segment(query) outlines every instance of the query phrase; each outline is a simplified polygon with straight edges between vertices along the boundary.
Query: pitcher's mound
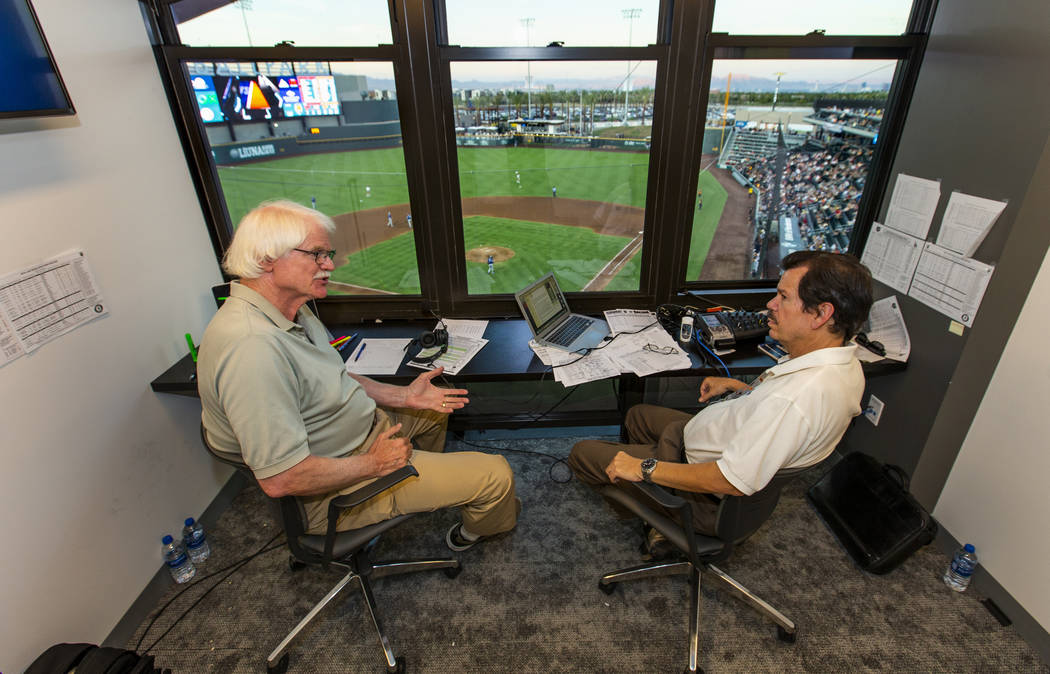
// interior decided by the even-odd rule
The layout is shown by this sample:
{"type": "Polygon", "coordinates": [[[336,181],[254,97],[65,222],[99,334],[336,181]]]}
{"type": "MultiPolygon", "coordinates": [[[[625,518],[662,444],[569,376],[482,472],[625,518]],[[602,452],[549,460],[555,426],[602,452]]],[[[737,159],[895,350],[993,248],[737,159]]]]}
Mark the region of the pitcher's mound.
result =
{"type": "Polygon", "coordinates": [[[496,262],[500,262],[508,259],[514,256],[515,252],[508,248],[497,246],[485,246],[472,249],[466,252],[466,260],[470,262],[486,263],[490,254],[496,262]]]}

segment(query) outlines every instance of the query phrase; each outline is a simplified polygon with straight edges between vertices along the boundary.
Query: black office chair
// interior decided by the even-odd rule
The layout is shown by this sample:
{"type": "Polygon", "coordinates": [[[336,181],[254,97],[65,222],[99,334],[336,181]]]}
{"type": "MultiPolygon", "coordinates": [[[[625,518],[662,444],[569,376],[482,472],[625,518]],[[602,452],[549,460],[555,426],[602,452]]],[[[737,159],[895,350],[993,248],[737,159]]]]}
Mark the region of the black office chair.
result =
{"type": "Polygon", "coordinates": [[[776,609],[719,569],[713,564],[729,558],[735,546],[757,531],[775,509],[783,487],[794,478],[813,467],[779,470],[765,488],[749,496],[726,496],[721,500],[716,517],[716,537],[694,532],[691,503],[652,483],[635,483],[641,493],[627,491],[612,485],[601,489],[603,495],[627,508],[661,533],[687,556],[686,560],[648,563],[607,573],[599,580],[599,589],[610,595],[619,582],[659,576],[691,574],[691,612],[690,619],[688,672],[703,672],[698,666],[699,627],[701,606],[701,576],[706,575],[777,625],[779,639],[793,644],[796,639],[796,625],[776,609]],[[674,519],[653,509],[653,502],[674,513],[674,519]]]}
{"type": "MultiPolygon", "coordinates": [[[[337,531],[336,526],[340,512],[365,502],[407,478],[419,475],[410,464],[352,492],[333,499],[329,504],[327,533],[323,536],[305,533],[307,522],[305,510],[297,497],[289,496],[270,500],[274,515],[283,528],[291,555],[289,561],[291,570],[299,570],[307,565],[336,566],[346,569],[347,573],[313,608],[267,657],[267,667],[270,672],[281,673],[287,670],[289,657],[287,653],[304,628],[348,585],[356,579],[360,585],[365,604],[379,637],[384,652],[388,672],[405,672],[404,656],[395,657],[381,626],[370,581],[387,576],[442,568],[449,579],[458,576],[462,568],[456,559],[405,560],[379,563],[370,558],[371,551],[381,534],[410,518],[412,514],[403,515],[354,530],[337,531]]],[[[236,468],[257,484],[251,470],[243,463],[215,450],[208,442],[206,432],[202,424],[201,436],[204,446],[216,460],[236,468]]]]}

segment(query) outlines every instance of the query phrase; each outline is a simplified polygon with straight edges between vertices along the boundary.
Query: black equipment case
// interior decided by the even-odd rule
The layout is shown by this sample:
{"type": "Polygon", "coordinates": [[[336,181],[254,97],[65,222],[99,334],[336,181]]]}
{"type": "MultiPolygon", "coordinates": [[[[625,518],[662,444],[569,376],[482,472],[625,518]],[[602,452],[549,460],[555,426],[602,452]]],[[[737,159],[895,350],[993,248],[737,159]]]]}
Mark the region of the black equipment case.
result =
{"type": "Polygon", "coordinates": [[[900,467],[881,464],[873,457],[860,453],[851,453],[845,457],[807,491],[807,498],[861,569],[876,574],[884,574],[895,568],[917,550],[934,540],[938,525],[908,491],[908,477],[900,467]]]}

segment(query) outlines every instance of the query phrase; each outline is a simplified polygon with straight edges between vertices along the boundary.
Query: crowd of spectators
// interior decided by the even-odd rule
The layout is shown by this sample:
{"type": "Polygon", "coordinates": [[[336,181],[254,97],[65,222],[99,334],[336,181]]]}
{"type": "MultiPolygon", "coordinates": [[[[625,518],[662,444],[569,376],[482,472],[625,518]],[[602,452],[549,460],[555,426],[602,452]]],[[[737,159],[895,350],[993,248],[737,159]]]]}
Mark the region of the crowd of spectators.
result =
{"type": "Polygon", "coordinates": [[[786,216],[797,220],[804,247],[814,250],[844,251],[847,247],[872,155],[872,147],[843,141],[838,141],[822,149],[811,149],[810,145],[785,151],[783,174],[779,176],[779,200],[776,188],[776,154],[736,166],[737,170],[757,187],[762,196],[757,221],[755,248],[756,257],[761,253],[767,231],[775,231],[779,216],[786,216]]]}
{"type": "Polygon", "coordinates": [[[828,123],[837,124],[846,128],[861,129],[873,132],[877,132],[881,124],[882,119],[880,111],[870,109],[832,108],[822,108],[809,117],[828,123]]]}

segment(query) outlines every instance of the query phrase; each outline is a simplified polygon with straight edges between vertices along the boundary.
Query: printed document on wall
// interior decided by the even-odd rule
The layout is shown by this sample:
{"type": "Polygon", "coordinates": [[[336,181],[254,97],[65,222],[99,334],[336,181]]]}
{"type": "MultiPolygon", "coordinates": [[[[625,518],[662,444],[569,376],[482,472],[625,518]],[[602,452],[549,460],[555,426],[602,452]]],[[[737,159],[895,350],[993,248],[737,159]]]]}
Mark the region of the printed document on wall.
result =
{"type": "Polygon", "coordinates": [[[994,270],[993,266],[965,257],[936,244],[927,242],[924,246],[908,295],[965,325],[971,327],[989,281],[994,270]]]}
{"type": "Polygon", "coordinates": [[[4,316],[0,315],[0,367],[25,354],[24,350],[15,335],[14,331],[3,317],[4,316]]]}
{"type": "Polygon", "coordinates": [[[876,222],[872,226],[861,260],[869,269],[875,279],[903,293],[908,292],[924,243],[921,239],[897,231],[876,222]]]}
{"type": "MultiPolygon", "coordinates": [[[[0,312],[12,331],[13,337],[25,352],[31,352],[46,343],[84,324],[107,314],[107,306],[95,281],[94,276],[82,251],[72,251],[0,278],[0,312]]],[[[9,350],[6,342],[4,348],[5,354],[9,350]]]]}
{"type": "Polygon", "coordinates": [[[906,175],[898,174],[888,210],[885,224],[892,228],[924,240],[927,236],[940,196],[940,182],[906,175]]]}
{"type": "Polygon", "coordinates": [[[954,191],[950,196],[937,237],[937,244],[967,256],[972,256],[1006,206],[1006,202],[990,200],[954,191]]]}
{"type": "Polygon", "coordinates": [[[896,296],[891,296],[874,302],[870,310],[868,319],[864,327],[864,331],[868,339],[883,344],[886,356],[880,356],[861,346],[857,350],[857,358],[863,361],[876,362],[884,358],[906,363],[910,354],[910,337],[896,296]]]}

